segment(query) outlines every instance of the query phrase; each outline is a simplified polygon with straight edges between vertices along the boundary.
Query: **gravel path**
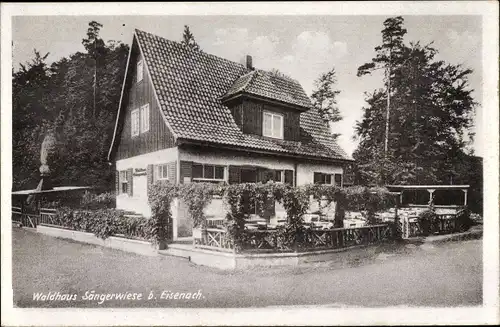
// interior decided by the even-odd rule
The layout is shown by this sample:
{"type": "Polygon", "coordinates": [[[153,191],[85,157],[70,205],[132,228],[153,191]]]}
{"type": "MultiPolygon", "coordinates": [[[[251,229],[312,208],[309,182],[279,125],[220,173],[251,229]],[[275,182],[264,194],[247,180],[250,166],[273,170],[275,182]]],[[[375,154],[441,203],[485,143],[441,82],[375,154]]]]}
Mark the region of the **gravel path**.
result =
{"type": "Polygon", "coordinates": [[[13,227],[13,276],[14,304],[19,307],[259,307],[285,305],[318,305],[338,307],[349,306],[375,307],[401,305],[414,306],[453,306],[480,305],[482,301],[482,240],[451,242],[438,245],[430,244],[403,246],[388,246],[380,249],[378,255],[364,262],[352,262],[347,268],[335,269],[327,262],[315,263],[297,267],[271,268],[259,268],[241,271],[224,271],[192,264],[185,259],[165,256],[150,257],[137,255],[116,250],[54,238],[13,227]],[[90,294],[112,294],[124,295],[125,299],[91,299],[90,294]],[[59,300],[40,300],[49,293],[54,296],[59,292],[59,300]],[[174,299],[176,292],[184,293],[184,297],[195,297],[197,299],[174,299]],[[135,293],[136,299],[126,299],[127,292],[135,293]],[[40,296],[39,300],[32,299],[37,292],[40,296]],[[61,299],[66,294],[71,300],[61,299]],[[139,292],[143,297],[137,300],[139,292]]]}

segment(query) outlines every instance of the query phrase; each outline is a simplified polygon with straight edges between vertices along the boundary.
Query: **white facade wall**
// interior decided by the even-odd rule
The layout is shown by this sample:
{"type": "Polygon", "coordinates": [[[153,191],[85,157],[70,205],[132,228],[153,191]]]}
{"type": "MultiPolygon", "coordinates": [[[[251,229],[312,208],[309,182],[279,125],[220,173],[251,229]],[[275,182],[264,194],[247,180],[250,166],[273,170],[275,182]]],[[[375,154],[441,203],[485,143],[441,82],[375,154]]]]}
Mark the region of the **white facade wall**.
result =
{"type": "Polygon", "coordinates": [[[301,163],[297,165],[297,186],[313,183],[314,179],[314,172],[320,172],[328,174],[343,174],[343,169],[340,165],[338,166],[331,164],[330,165],[326,164],[317,164],[301,163]]]}
{"type": "MultiPolygon", "coordinates": [[[[295,170],[295,165],[293,159],[275,159],[267,157],[263,157],[258,155],[249,156],[239,155],[229,155],[213,153],[214,154],[201,154],[194,151],[181,149],[179,152],[179,160],[218,165],[231,165],[244,166],[242,165],[265,167],[269,169],[284,169],[295,170]]],[[[314,172],[319,172],[329,174],[343,174],[343,168],[339,165],[297,163],[297,186],[313,183],[314,179],[314,172]]],[[[222,199],[215,199],[208,206],[205,211],[206,217],[215,218],[224,218],[227,210],[224,206],[222,199]]],[[[286,217],[286,212],[281,204],[276,203],[275,211],[277,218],[282,219],[286,217]]],[[[324,210],[330,219],[333,219],[335,203],[332,203],[329,207],[324,210]]],[[[318,210],[317,201],[312,200],[311,204],[310,213],[318,210]]]]}
{"type": "Polygon", "coordinates": [[[146,168],[150,164],[158,164],[165,163],[177,160],[179,153],[178,147],[174,147],[140,155],[125,159],[119,160],[116,163],[116,170],[125,170],[131,168],[146,168]]]}
{"type": "MultiPolygon", "coordinates": [[[[129,196],[128,194],[119,194],[116,198],[116,207],[123,210],[136,212],[146,217],[151,217],[151,210],[149,204],[148,204],[147,191],[144,186],[144,181],[147,186],[147,176],[143,175],[144,176],[134,176],[133,187],[133,196],[129,196]],[[136,183],[140,183],[141,187],[137,187],[136,183]]],[[[138,168],[147,169],[148,164],[158,164],[176,161],[178,157],[178,147],[174,147],[124,159],[116,161],[116,170],[120,171],[132,168],[138,168]]],[[[175,217],[177,213],[177,205],[173,203],[172,206],[172,213],[175,217]]]]}
{"type": "MultiPolygon", "coordinates": [[[[149,164],[159,164],[178,160],[185,161],[190,161],[218,165],[256,166],[271,169],[283,169],[293,170],[297,167],[296,177],[298,186],[313,183],[314,177],[314,172],[319,172],[333,174],[343,173],[342,167],[333,165],[323,164],[298,163],[295,167],[294,161],[290,159],[275,159],[257,155],[251,156],[219,154],[215,153],[211,154],[201,154],[191,150],[179,149],[175,147],[116,161],[116,171],[139,168],[146,169],[149,164]]],[[[117,209],[122,209],[139,213],[147,217],[151,217],[151,210],[148,203],[147,194],[142,183],[140,188],[139,185],[133,185],[134,191],[132,196],[125,194],[116,195],[117,209]]],[[[172,204],[172,212],[174,224],[173,228],[174,232],[174,240],[178,239],[178,233],[183,234],[181,236],[186,236],[184,229],[188,226],[187,217],[181,217],[178,215],[185,215],[185,210],[181,210],[179,201],[175,199],[172,204]]],[[[225,218],[226,210],[222,199],[214,199],[210,205],[206,208],[205,213],[208,217],[217,218],[225,218]]],[[[277,218],[281,219],[286,217],[286,213],[281,204],[277,203],[275,208],[277,218]]],[[[317,206],[316,201],[311,201],[311,205],[310,212],[317,211],[317,206]]],[[[328,215],[333,218],[334,210],[334,203],[328,210],[328,215]]],[[[134,183],[139,182],[139,178],[148,178],[145,176],[136,176],[134,183]]],[[[177,165],[177,176],[179,176],[179,165],[177,165]]]]}
{"type": "MultiPolygon", "coordinates": [[[[297,186],[309,184],[314,182],[314,173],[319,172],[327,174],[343,174],[343,168],[339,166],[323,164],[307,164],[309,163],[301,164],[303,163],[297,165],[297,186]]],[[[335,203],[331,203],[328,207],[325,207],[326,203],[325,201],[322,201],[321,206],[323,207],[323,211],[327,216],[328,220],[333,220],[335,213],[335,203]]],[[[319,208],[318,201],[311,198],[309,212],[316,212],[319,208]]]]}

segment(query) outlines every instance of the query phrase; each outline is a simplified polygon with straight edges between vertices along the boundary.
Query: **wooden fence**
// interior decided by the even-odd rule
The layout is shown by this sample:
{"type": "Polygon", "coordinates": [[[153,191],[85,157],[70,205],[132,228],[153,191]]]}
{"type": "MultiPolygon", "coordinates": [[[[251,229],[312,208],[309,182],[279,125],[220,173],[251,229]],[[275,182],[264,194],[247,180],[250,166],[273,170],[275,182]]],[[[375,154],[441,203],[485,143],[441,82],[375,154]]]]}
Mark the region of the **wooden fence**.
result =
{"type": "Polygon", "coordinates": [[[402,233],[402,238],[406,239],[413,237],[423,236],[427,234],[448,234],[453,233],[460,232],[461,227],[458,219],[456,215],[450,214],[444,214],[440,215],[437,215],[437,217],[427,228],[423,227],[416,217],[401,217],[400,221],[402,233]]]}
{"type": "MultiPolygon", "coordinates": [[[[364,245],[381,243],[389,240],[393,238],[393,226],[389,224],[381,224],[361,227],[347,228],[339,228],[327,230],[322,230],[306,229],[303,236],[297,241],[298,247],[304,250],[313,250],[336,249],[359,245],[364,245]]],[[[251,252],[255,251],[272,250],[276,251],[283,250],[279,234],[277,230],[246,230],[242,246],[242,250],[251,252]]],[[[225,229],[207,228],[200,239],[195,239],[195,247],[210,249],[220,251],[234,251],[234,245],[232,240],[225,229]]]]}
{"type": "Polygon", "coordinates": [[[11,211],[12,217],[12,221],[18,223],[23,227],[36,228],[37,225],[42,223],[45,224],[54,224],[54,217],[56,213],[56,209],[40,208],[39,212],[35,213],[23,212],[21,207],[12,206],[11,211]]]}

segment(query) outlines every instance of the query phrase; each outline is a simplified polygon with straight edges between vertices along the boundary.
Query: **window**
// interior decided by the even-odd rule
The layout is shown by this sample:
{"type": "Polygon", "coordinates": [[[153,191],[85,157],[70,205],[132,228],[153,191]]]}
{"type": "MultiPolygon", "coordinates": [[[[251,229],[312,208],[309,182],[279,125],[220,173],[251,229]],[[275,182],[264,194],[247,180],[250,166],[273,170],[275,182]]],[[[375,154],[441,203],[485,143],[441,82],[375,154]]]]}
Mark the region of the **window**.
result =
{"type": "Polygon", "coordinates": [[[168,180],[169,178],[168,164],[162,164],[157,166],[156,175],[156,179],[159,180],[168,180]]]}
{"type": "Polygon", "coordinates": [[[266,111],[264,111],[263,118],[263,135],[269,137],[278,138],[283,139],[283,116],[279,114],[266,111]]]}
{"type": "Polygon", "coordinates": [[[220,166],[201,164],[193,164],[192,169],[192,177],[194,181],[198,180],[199,181],[224,181],[224,166],[220,166]]]}
{"type": "Polygon", "coordinates": [[[119,173],[120,191],[121,194],[127,194],[128,192],[128,180],[127,171],[120,171],[119,173]]]}
{"type": "Polygon", "coordinates": [[[139,135],[139,111],[140,110],[136,109],[132,111],[131,116],[131,133],[132,137],[139,135]]]}
{"type": "Polygon", "coordinates": [[[326,184],[331,185],[332,183],[332,175],[330,174],[322,173],[318,172],[314,172],[314,184],[326,184]]]}
{"type": "Polygon", "coordinates": [[[143,133],[149,131],[149,104],[146,104],[141,107],[140,111],[141,133],[143,133]]]}
{"type": "Polygon", "coordinates": [[[143,78],[143,60],[139,60],[137,64],[137,83],[141,82],[143,78]]]}
{"type": "Polygon", "coordinates": [[[274,174],[273,179],[274,182],[284,182],[284,171],[282,170],[274,170],[274,174]]]}

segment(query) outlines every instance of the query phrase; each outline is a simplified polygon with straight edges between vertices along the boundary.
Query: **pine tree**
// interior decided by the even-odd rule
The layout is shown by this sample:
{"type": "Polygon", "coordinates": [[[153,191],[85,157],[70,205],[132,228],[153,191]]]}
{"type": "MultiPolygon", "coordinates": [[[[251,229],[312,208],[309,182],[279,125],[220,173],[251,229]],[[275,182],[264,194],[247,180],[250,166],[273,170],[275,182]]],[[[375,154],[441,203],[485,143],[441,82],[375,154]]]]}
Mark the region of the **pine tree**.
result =
{"type": "Polygon", "coordinates": [[[201,50],[199,46],[195,40],[194,36],[191,32],[189,28],[189,26],[185,25],[184,27],[183,38],[181,42],[181,44],[187,47],[192,50],[198,51],[202,51],[201,50]]]}
{"type": "Polygon", "coordinates": [[[330,123],[339,122],[342,118],[337,103],[337,97],[340,92],[334,88],[337,81],[335,68],[332,68],[331,70],[320,75],[314,82],[314,89],[311,96],[312,103],[314,108],[317,109],[324,121],[330,123]]]}
{"type": "Polygon", "coordinates": [[[383,45],[376,48],[377,56],[371,62],[360,67],[358,72],[360,76],[380,68],[386,70],[385,87],[367,95],[367,106],[363,108],[363,118],[356,126],[356,134],[360,142],[353,156],[358,162],[360,173],[366,183],[386,184],[395,183],[449,183],[449,175],[455,164],[450,160],[465,150],[467,143],[464,137],[472,125],[472,115],[476,104],[470,95],[472,91],[468,85],[467,78],[472,71],[461,66],[435,60],[437,50],[430,44],[422,46],[419,42],[404,45],[402,37],[406,32],[402,25],[402,18],[385,20],[392,21],[383,31],[383,45]]]}

